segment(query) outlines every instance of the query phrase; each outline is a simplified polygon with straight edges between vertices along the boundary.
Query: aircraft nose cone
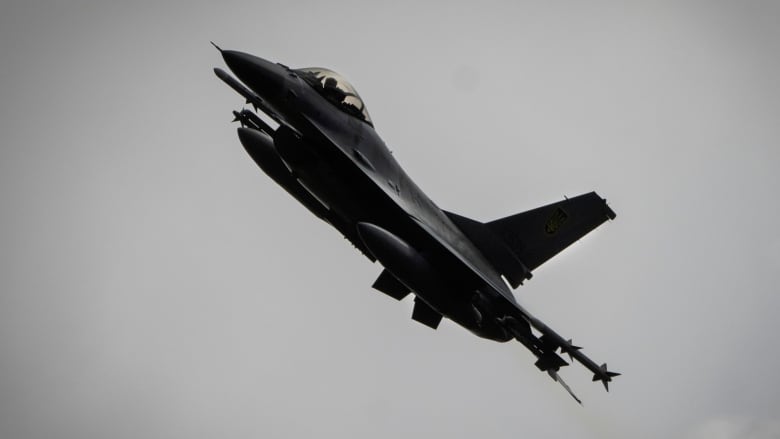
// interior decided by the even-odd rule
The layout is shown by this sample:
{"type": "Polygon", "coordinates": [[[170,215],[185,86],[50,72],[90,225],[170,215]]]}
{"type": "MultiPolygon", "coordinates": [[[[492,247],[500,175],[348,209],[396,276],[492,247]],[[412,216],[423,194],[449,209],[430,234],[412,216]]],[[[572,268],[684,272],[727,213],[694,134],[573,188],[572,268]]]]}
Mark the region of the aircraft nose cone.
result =
{"type": "Polygon", "coordinates": [[[239,79],[256,93],[263,97],[270,98],[282,93],[285,82],[285,71],[281,66],[261,58],[252,55],[237,51],[223,50],[222,53],[223,58],[230,69],[239,79]]]}

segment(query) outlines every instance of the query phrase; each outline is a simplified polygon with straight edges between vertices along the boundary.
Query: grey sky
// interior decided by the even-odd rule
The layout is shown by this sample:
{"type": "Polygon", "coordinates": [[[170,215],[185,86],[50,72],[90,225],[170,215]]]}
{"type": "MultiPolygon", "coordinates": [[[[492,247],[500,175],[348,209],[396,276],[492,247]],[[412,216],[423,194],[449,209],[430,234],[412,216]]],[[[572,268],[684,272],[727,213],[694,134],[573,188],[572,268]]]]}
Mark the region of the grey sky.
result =
{"type": "Polygon", "coordinates": [[[780,241],[777,231],[780,148],[780,8],[777,2],[430,2],[208,2],[3,2],[0,11],[0,438],[426,437],[561,438],[780,438],[780,393],[777,386],[780,241]],[[322,66],[346,75],[364,98],[378,131],[413,178],[441,207],[484,221],[592,190],[607,198],[619,216],[541,268],[516,296],[543,320],[622,374],[607,395],[580,366],[561,372],[586,404],[580,408],[558,386],[534,368],[532,356],[516,343],[491,344],[446,321],[436,332],[410,320],[410,302],[397,303],[369,288],[379,270],[271,182],[244,153],[228,120],[243,102],[210,72],[223,62],[208,41],[297,67],[322,66]]]}

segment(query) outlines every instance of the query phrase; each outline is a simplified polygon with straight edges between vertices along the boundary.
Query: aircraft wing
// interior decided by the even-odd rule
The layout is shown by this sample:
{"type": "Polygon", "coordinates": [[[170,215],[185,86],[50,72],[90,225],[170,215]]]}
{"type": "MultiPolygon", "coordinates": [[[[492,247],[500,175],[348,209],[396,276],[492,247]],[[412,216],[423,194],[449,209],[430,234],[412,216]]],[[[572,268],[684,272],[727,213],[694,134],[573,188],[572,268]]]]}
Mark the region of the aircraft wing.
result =
{"type": "Polygon", "coordinates": [[[530,279],[533,270],[608,220],[614,219],[616,215],[603,199],[594,192],[585,194],[496,220],[484,223],[450,212],[444,212],[469,238],[500,272],[515,289],[526,279],[530,279]]]}
{"type": "Polygon", "coordinates": [[[594,192],[585,194],[489,222],[485,224],[523,263],[528,270],[532,271],[606,221],[615,219],[616,215],[603,199],[594,192]]]}
{"type": "Polygon", "coordinates": [[[488,270],[483,267],[477,265],[477,261],[472,260],[465,256],[463,252],[453,246],[452,242],[441,235],[438,231],[419,219],[412,217],[414,221],[443,247],[460,260],[466,266],[472,271],[478,275],[489,285],[496,291],[500,293],[506,300],[516,306],[519,306],[511,292],[498,275],[494,276],[490,276],[488,270]]]}

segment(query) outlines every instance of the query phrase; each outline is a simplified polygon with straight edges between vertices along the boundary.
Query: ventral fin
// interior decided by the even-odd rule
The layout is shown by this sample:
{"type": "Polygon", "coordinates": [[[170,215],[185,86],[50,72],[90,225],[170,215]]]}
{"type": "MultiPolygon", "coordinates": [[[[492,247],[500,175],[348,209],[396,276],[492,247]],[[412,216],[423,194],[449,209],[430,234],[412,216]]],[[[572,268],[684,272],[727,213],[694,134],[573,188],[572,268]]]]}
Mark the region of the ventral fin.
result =
{"type": "Polygon", "coordinates": [[[412,319],[432,328],[432,329],[436,329],[442,320],[443,316],[417,297],[415,297],[415,303],[412,316],[412,319]]]}

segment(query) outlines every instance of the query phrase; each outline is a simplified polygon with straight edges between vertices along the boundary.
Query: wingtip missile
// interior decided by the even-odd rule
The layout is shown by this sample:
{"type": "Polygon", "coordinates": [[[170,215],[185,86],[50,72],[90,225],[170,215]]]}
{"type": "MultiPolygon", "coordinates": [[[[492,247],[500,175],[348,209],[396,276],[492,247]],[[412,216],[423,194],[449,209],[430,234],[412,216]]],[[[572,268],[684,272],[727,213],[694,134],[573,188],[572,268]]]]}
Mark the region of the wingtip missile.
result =
{"type": "Polygon", "coordinates": [[[260,110],[267,114],[273,119],[278,121],[274,113],[264,105],[262,99],[222,69],[217,67],[213,69],[216,76],[241,95],[246,99],[246,104],[251,105],[256,111],[260,110]]]}
{"type": "Polygon", "coordinates": [[[216,75],[222,80],[232,87],[232,86],[231,82],[235,82],[235,81],[227,72],[222,69],[216,66],[213,70],[216,75]]]}

